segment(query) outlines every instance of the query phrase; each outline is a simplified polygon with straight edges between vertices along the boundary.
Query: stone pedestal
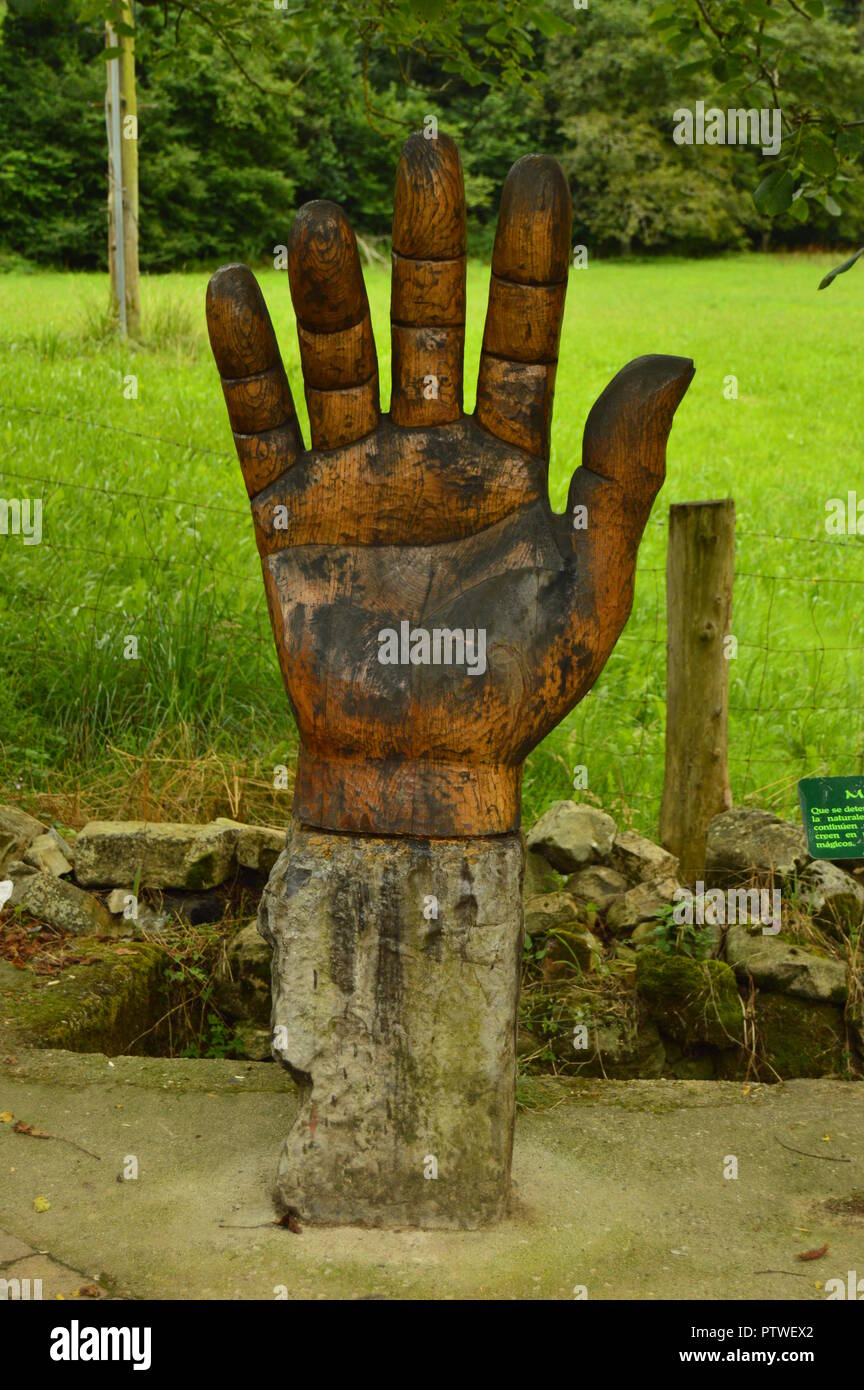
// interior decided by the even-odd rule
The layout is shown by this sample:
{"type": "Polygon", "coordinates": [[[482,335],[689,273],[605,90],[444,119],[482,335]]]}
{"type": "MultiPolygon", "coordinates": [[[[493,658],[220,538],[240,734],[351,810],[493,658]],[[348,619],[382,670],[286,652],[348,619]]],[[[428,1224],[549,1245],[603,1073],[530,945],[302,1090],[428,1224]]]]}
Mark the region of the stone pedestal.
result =
{"type": "Polygon", "coordinates": [[[508,1203],[515,1103],[517,1013],[523,933],[521,885],[524,850],[517,834],[469,840],[380,839],[312,830],[295,824],[273,869],[260,906],[259,929],[272,948],[272,1051],[291,1071],[301,1090],[300,1112],[284,1144],[277,1176],[277,1202],[310,1223],[471,1229],[504,1216],[508,1203]]]}

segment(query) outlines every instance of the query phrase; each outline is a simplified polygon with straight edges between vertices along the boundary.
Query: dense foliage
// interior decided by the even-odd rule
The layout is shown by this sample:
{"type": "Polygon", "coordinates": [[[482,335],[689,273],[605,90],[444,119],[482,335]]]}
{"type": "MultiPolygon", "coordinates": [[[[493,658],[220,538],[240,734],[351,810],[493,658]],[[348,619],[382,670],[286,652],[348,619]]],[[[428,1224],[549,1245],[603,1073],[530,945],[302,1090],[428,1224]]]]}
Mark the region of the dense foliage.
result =
{"type": "MultiPolygon", "coordinates": [[[[568,0],[554,0],[555,23],[522,26],[522,71],[478,58],[462,68],[376,39],[366,43],[356,23],[336,23],[341,6],[319,7],[337,18],[310,32],[304,47],[280,9],[251,3],[246,7],[256,40],[231,51],[207,25],[186,23],[177,43],[160,7],[137,5],[142,267],[154,271],[236,256],[264,262],[286,238],[294,210],[304,199],[325,194],[344,204],[359,231],[372,238],[389,233],[394,165],[403,136],[434,114],[442,129],[461,136],[474,251],[489,251],[500,183],[514,157],[534,148],[559,155],[570,177],[576,213],[575,236],[596,252],[708,252],[760,243],[770,234],[774,244],[830,243],[858,237],[864,221],[864,200],[854,180],[808,200],[808,221],[801,223],[801,209],[758,212],[751,191],[780,164],[753,148],[675,144],[672,135],[675,109],[732,100],[725,68],[711,72],[709,56],[690,63],[662,11],[686,12],[687,4],[658,6],[651,0],[609,0],[577,10],[568,0]],[[237,55],[259,84],[253,87],[238,66],[237,55]]],[[[81,0],[54,0],[28,16],[7,10],[0,28],[0,265],[26,260],[91,268],[104,266],[106,162],[101,24],[81,19],[81,0]]],[[[830,93],[833,126],[860,118],[859,95],[864,88],[864,51],[859,6],[830,5],[822,17],[773,10],[772,21],[783,36],[782,99],[804,113],[830,93]]],[[[463,4],[465,52],[482,53],[484,6],[463,4]]],[[[819,162],[818,137],[810,133],[807,158],[819,162]]]]}

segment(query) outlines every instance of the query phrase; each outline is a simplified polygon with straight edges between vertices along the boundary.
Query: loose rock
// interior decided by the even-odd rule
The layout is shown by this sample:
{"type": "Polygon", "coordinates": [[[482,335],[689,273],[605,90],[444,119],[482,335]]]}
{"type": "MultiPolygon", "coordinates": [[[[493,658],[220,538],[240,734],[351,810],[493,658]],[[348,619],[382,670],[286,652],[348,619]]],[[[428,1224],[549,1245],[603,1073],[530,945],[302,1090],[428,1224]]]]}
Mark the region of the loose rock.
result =
{"type": "Polygon", "coordinates": [[[789,882],[799,875],[810,859],[803,829],[762,810],[754,808],[735,808],[715,816],[708,825],[706,852],[705,882],[708,887],[734,887],[754,879],[761,881],[789,882]]]}
{"type": "Polygon", "coordinates": [[[525,866],[523,884],[523,896],[526,901],[534,898],[561,891],[564,886],[563,876],[554,870],[543,856],[531,850],[525,850],[525,866]]]}
{"type": "Polygon", "coordinates": [[[581,925],[579,911],[574,899],[568,893],[558,892],[535,898],[525,904],[525,931],[532,938],[545,936],[550,931],[568,927],[572,928],[581,925]]]}
{"type": "Polygon", "coordinates": [[[59,837],[49,831],[35,838],[23,855],[23,862],[43,872],[59,877],[72,873],[72,860],[61,848],[59,837]]]}
{"type": "Polygon", "coordinates": [[[544,979],[548,982],[564,979],[576,968],[586,973],[596,970],[601,965],[603,957],[602,946],[597,937],[589,930],[584,928],[576,931],[566,930],[559,931],[550,939],[543,965],[544,979]]]}
{"type": "Polygon", "coordinates": [[[842,962],[818,956],[775,936],[749,933],[745,927],[733,925],[728,928],[726,936],[726,959],[741,980],[750,976],[760,989],[792,994],[802,998],[825,1002],[843,1003],[847,996],[847,973],[842,962]]]}
{"type": "Polygon", "coordinates": [[[799,881],[801,904],[811,917],[835,936],[841,939],[861,925],[864,914],[864,887],[851,875],[828,861],[816,860],[809,864],[804,870],[799,881]]]}
{"type": "Polygon", "coordinates": [[[662,910],[671,903],[680,886],[674,878],[662,878],[640,884],[628,891],[613,902],[606,915],[606,926],[615,936],[628,936],[642,923],[651,923],[656,926],[662,910]]]}
{"type": "Polygon", "coordinates": [[[286,830],[238,823],[225,818],[217,818],[214,824],[231,828],[236,832],[236,859],[239,866],[268,876],[286,843],[286,830]]]}
{"type": "Polygon", "coordinates": [[[17,862],[9,866],[8,873],[15,886],[9,900],[11,906],[22,908],[38,921],[77,935],[116,935],[115,920],[99,900],[68,881],[17,862]]]}
{"type": "Polygon", "coordinates": [[[647,838],[633,831],[628,830],[618,833],[612,846],[610,862],[614,868],[624,875],[630,886],[659,878],[676,878],[679,865],[677,857],[647,838]]]}
{"type": "Polygon", "coordinates": [[[838,1006],[775,993],[759,993],[755,1003],[755,1019],[758,1051],[764,1059],[759,1068],[759,1074],[768,1080],[799,1078],[814,1078],[845,1073],[846,1060],[845,1053],[846,1044],[842,1010],[838,1006]]]}
{"type": "Polygon", "coordinates": [[[226,954],[227,973],[217,981],[216,998],[220,1008],[230,1019],[249,1020],[258,1028],[268,1028],[266,1057],[270,1055],[269,1027],[271,1008],[271,948],[262,938],[258,930],[257,922],[253,920],[242,927],[230,940],[226,954]]]}
{"type": "Polygon", "coordinates": [[[175,823],[135,822],[89,822],[78,836],[75,847],[75,877],[84,886],[121,886],[136,878],[142,888],[174,888],[197,890],[213,888],[226,881],[234,870],[235,862],[236,828],[229,824],[196,825],[175,823]]]}
{"type": "Polygon", "coordinates": [[[572,873],[589,864],[603,861],[610,853],[616,832],[615,822],[609,815],[591,806],[563,800],[553,804],[537,822],[527,837],[528,848],[538,852],[559,872],[572,873]]]}
{"type": "Polygon", "coordinates": [[[595,865],[581,870],[567,879],[566,890],[573,898],[579,906],[585,908],[594,907],[601,916],[619,896],[627,892],[628,880],[622,873],[602,865],[595,865]]]}
{"type": "Polygon", "coordinates": [[[0,873],[4,872],[7,864],[22,860],[26,851],[37,837],[47,833],[48,828],[38,820],[15,807],[9,806],[0,806],[0,873]]]}

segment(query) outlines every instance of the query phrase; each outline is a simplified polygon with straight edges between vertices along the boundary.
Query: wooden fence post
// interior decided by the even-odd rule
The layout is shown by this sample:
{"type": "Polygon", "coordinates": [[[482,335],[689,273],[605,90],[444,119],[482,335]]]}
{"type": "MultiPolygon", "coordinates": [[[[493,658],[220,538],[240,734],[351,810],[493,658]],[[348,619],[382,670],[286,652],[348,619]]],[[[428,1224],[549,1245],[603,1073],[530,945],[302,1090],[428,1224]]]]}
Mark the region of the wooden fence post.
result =
{"type": "Polygon", "coordinates": [[[731,634],[733,588],[735,515],[733,499],[674,504],[670,508],[667,566],[667,708],[665,778],[660,821],[660,837],[664,846],[679,857],[681,882],[693,883],[704,871],[707,825],[713,816],[732,806],[728,766],[729,649],[726,640],[731,634]]]}

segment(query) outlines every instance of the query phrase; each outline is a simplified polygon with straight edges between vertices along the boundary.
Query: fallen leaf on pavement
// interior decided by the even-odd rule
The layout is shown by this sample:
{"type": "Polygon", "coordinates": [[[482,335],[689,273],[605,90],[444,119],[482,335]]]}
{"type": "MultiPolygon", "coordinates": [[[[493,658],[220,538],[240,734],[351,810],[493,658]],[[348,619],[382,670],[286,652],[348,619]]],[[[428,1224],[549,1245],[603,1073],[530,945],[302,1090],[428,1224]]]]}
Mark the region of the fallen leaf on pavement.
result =
{"type": "Polygon", "coordinates": [[[37,1130],[32,1125],[27,1123],[22,1120],[19,1120],[14,1123],[13,1129],[15,1133],[37,1138],[48,1139],[53,1136],[37,1130]]]}

